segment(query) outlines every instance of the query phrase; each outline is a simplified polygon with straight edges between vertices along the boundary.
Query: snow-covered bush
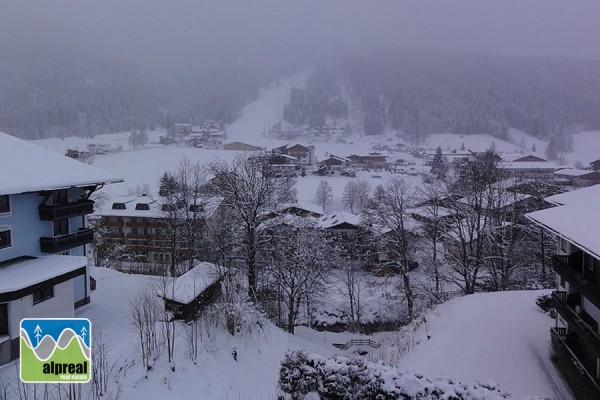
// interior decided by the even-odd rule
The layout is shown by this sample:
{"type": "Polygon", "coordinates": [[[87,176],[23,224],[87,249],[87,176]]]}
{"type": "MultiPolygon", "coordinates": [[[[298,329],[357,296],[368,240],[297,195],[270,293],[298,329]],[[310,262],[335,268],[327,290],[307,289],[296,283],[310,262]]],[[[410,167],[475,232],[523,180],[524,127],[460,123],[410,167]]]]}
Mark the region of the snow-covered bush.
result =
{"type": "Polygon", "coordinates": [[[492,384],[476,384],[468,385],[447,379],[439,379],[431,380],[420,375],[400,373],[396,368],[372,363],[359,359],[340,356],[326,358],[316,355],[310,355],[303,351],[293,351],[287,353],[281,364],[279,379],[279,400],[303,400],[307,395],[316,393],[322,400],[331,399],[353,400],[366,399],[386,400],[401,399],[437,400],[443,399],[466,400],[494,400],[505,399],[509,397],[492,384]]]}
{"type": "Polygon", "coordinates": [[[552,307],[553,309],[553,302],[551,296],[552,295],[547,294],[537,297],[536,302],[537,305],[541,308],[544,313],[548,312],[552,307]]]}

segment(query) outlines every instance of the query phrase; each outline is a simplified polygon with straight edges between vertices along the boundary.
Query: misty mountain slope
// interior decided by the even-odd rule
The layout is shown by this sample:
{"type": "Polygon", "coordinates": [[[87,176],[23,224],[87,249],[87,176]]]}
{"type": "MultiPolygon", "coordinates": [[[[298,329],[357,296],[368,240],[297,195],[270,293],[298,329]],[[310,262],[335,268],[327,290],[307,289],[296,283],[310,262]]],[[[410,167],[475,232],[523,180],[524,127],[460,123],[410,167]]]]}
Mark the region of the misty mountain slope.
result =
{"type": "Polygon", "coordinates": [[[262,89],[256,99],[248,104],[241,110],[240,117],[227,127],[228,137],[228,141],[239,141],[256,144],[269,143],[273,141],[268,139],[263,135],[269,130],[270,126],[282,120],[284,106],[289,97],[291,90],[296,87],[304,87],[311,71],[305,71],[287,78],[281,79],[271,83],[269,87],[262,89]]]}
{"type": "Polygon", "coordinates": [[[600,62],[545,59],[514,59],[472,54],[444,54],[413,52],[388,52],[364,56],[350,56],[331,67],[334,72],[327,72],[328,68],[318,70],[309,79],[303,93],[292,92],[284,114],[285,120],[293,124],[315,126],[323,123],[331,107],[340,97],[338,91],[342,86],[345,90],[340,116],[347,116],[349,107],[350,114],[362,113],[362,126],[356,127],[369,135],[382,134],[386,128],[401,130],[420,143],[427,134],[446,132],[466,134],[483,133],[506,139],[509,128],[516,128],[538,138],[548,138],[600,127],[600,62]],[[310,81],[329,77],[329,86],[321,83],[320,87],[333,87],[328,91],[320,90],[317,96],[311,94],[310,81]]]}
{"type": "Polygon", "coordinates": [[[8,56],[0,58],[0,130],[28,139],[51,137],[82,136],[92,136],[102,133],[113,132],[150,127],[164,122],[164,114],[157,105],[158,97],[142,81],[125,69],[103,63],[91,57],[84,57],[69,51],[56,50],[51,53],[46,49],[39,52],[30,50],[26,55],[8,52],[8,56]]]}

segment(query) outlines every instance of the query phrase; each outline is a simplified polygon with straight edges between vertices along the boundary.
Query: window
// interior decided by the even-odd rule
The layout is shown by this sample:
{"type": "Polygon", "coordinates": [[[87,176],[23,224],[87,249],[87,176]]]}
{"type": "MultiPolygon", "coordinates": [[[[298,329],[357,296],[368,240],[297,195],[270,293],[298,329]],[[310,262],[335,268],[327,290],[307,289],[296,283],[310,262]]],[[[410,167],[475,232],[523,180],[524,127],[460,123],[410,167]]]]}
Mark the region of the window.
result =
{"type": "Polygon", "coordinates": [[[61,220],[57,220],[53,222],[53,228],[54,236],[58,236],[67,235],[69,232],[69,226],[68,219],[65,219],[61,220]]]}
{"type": "Polygon", "coordinates": [[[10,247],[12,246],[11,234],[11,230],[9,229],[4,228],[0,228],[0,249],[10,247]]]}
{"type": "Polygon", "coordinates": [[[34,305],[44,301],[53,297],[54,297],[53,286],[49,285],[51,286],[42,286],[36,289],[33,293],[33,303],[34,305]]]}
{"type": "Polygon", "coordinates": [[[149,204],[143,203],[137,203],[135,209],[138,210],[149,210],[149,204]]]}
{"type": "Polygon", "coordinates": [[[126,208],[126,207],[125,203],[113,203],[112,208],[112,209],[117,210],[125,210],[126,208]]]}
{"type": "Polygon", "coordinates": [[[0,196],[0,214],[3,213],[9,213],[10,211],[10,205],[9,196],[7,195],[2,195],[4,196],[0,196]]]}
{"type": "Polygon", "coordinates": [[[134,235],[138,235],[138,228],[132,228],[132,234],[134,235]]]}
{"type": "Polygon", "coordinates": [[[7,304],[3,303],[5,304],[0,304],[0,336],[8,335],[8,308],[7,304]]]}

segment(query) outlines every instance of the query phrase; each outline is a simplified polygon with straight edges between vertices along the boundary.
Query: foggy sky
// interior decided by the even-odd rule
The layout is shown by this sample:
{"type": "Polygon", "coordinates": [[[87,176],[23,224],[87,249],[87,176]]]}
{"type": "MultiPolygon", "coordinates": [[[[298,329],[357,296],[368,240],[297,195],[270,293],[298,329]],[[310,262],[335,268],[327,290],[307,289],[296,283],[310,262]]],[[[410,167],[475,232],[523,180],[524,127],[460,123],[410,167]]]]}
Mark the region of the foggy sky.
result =
{"type": "Polygon", "coordinates": [[[451,52],[475,52],[513,56],[541,56],[600,59],[600,1],[590,0],[466,0],[444,1],[422,0],[409,1],[395,0],[168,0],[107,0],[97,1],[37,0],[0,0],[0,52],[8,49],[65,48],[124,63],[147,76],[200,75],[229,66],[259,69],[270,63],[293,63],[308,59],[322,59],[350,52],[366,52],[372,49],[398,47],[451,52]]]}

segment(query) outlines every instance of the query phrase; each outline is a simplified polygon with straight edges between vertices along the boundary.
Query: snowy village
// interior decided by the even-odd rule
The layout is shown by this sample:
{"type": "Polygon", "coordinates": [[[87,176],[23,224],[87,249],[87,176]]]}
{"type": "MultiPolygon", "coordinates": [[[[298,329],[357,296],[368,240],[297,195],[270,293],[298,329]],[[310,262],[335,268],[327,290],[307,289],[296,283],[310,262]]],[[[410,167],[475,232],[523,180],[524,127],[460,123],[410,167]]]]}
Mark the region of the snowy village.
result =
{"type": "MultiPolygon", "coordinates": [[[[202,82],[207,91],[216,90],[196,111],[176,111],[186,83],[171,94],[165,88],[161,104],[128,75],[113,75],[114,81],[76,76],[44,81],[31,104],[29,91],[20,100],[0,102],[0,316],[0,400],[271,399],[463,399],[599,399],[600,390],[600,123],[597,119],[599,65],[561,64],[530,60],[516,66],[478,56],[426,55],[410,51],[399,57],[377,53],[284,70],[282,66],[243,80],[234,68],[217,67],[202,82]],[[90,322],[59,336],[32,322],[48,319],[90,322]],[[54,362],[74,342],[83,350],[82,363],[54,362]],[[555,82],[566,70],[579,71],[585,82],[555,82]],[[31,372],[33,358],[55,382],[31,372]],[[56,83],[65,97],[46,97],[56,83]],[[19,119],[26,103],[35,117],[19,119]],[[457,69],[446,77],[440,66],[457,69]],[[543,77],[531,72],[548,65],[543,77]],[[120,100],[127,90],[139,96],[120,100]]],[[[0,89],[12,94],[24,86],[7,78],[18,70],[0,60],[0,89]]],[[[141,13],[155,23],[154,7],[141,13]]],[[[183,6],[176,21],[187,20],[183,6]]],[[[26,12],[15,5],[15,16],[26,12]]]]}

